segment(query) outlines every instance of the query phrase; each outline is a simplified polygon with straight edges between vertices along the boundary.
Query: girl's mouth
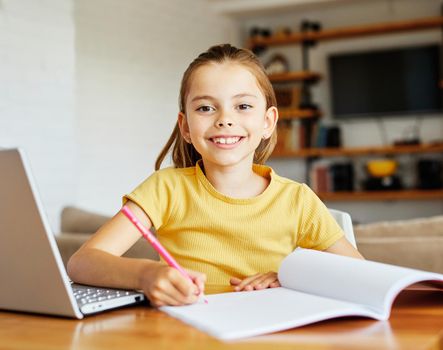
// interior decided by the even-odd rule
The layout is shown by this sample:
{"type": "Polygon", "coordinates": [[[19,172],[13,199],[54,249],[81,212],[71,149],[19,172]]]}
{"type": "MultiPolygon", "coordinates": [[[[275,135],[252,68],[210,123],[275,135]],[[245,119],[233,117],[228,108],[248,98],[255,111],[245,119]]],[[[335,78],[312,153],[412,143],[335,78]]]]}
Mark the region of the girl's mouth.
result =
{"type": "Polygon", "coordinates": [[[225,145],[233,145],[237,143],[241,140],[243,139],[243,137],[237,136],[234,136],[230,137],[218,137],[210,138],[210,140],[216,144],[225,145]]]}

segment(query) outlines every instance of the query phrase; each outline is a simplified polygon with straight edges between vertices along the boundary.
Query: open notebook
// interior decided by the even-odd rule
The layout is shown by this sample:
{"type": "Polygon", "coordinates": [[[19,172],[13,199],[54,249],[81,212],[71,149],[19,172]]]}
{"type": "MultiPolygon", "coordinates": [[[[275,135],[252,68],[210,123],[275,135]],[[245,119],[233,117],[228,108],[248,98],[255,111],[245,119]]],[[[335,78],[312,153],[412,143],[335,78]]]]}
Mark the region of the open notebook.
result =
{"type": "Polygon", "coordinates": [[[443,288],[443,275],[364,260],[356,259],[317,251],[298,248],[282,261],[278,274],[282,287],[249,292],[234,292],[207,296],[208,304],[197,304],[175,307],[161,307],[161,310],[187,323],[220,339],[229,340],[258,335],[292,328],[328,319],[344,316],[363,316],[381,320],[389,319],[392,304],[398,293],[408,286],[418,282],[429,281],[436,284],[438,288],[443,288]]]}

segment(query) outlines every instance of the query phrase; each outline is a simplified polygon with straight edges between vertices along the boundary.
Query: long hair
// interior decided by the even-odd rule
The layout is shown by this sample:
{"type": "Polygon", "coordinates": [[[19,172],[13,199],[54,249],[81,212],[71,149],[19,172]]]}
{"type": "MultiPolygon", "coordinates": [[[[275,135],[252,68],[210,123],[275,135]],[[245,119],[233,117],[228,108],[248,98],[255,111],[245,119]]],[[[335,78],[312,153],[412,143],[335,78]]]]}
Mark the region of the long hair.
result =
{"type": "MultiPolygon", "coordinates": [[[[180,112],[186,114],[186,99],[188,95],[191,79],[194,72],[201,66],[212,63],[218,63],[231,62],[240,64],[249,70],[255,77],[259,87],[265,96],[266,102],[266,109],[277,105],[274,90],[259,59],[250,51],[246,49],[240,49],[228,44],[223,44],[210,47],[207,51],[200,54],[189,66],[184,73],[181,83],[179,99],[179,104],[180,112]]],[[[175,167],[180,168],[195,166],[196,162],[201,159],[201,156],[192,144],[186,142],[182,136],[177,122],[172,133],[167,142],[158,156],[155,165],[155,170],[160,169],[162,163],[168,153],[172,150],[172,160],[175,167]]],[[[254,157],[254,163],[263,164],[268,158],[274,149],[277,139],[276,127],[269,138],[262,140],[255,152],[254,157]]]]}

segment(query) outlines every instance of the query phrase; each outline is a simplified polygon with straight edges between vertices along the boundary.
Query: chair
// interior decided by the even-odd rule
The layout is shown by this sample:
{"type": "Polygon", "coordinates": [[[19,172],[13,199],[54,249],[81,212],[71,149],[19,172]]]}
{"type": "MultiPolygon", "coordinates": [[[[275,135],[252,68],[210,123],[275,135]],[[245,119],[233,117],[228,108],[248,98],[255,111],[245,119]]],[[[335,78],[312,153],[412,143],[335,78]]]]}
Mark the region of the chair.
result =
{"type": "Polygon", "coordinates": [[[357,247],[353,229],[352,220],[349,214],[345,212],[333,209],[328,209],[329,211],[334,218],[343,230],[346,238],[356,249],[357,247]]]}

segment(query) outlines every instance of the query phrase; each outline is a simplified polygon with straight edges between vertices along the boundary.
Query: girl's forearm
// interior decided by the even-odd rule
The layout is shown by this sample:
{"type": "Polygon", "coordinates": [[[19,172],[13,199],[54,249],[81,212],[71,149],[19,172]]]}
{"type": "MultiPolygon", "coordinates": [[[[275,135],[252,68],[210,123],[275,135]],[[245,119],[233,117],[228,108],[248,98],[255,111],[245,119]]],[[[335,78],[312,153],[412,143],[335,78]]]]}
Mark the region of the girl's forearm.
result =
{"type": "Polygon", "coordinates": [[[124,257],[116,256],[101,250],[93,248],[83,248],[74,254],[69,260],[67,267],[67,271],[70,278],[77,283],[99,286],[137,290],[142,290],[142,281],[147,271],[156,267],[161,263],[153,260],[128,258],[124,257]]]}

